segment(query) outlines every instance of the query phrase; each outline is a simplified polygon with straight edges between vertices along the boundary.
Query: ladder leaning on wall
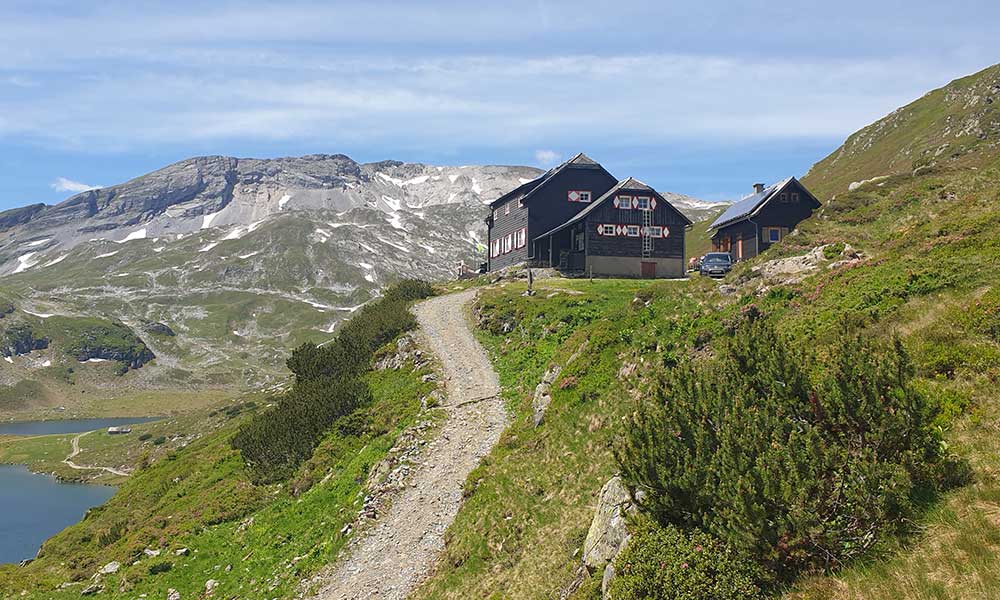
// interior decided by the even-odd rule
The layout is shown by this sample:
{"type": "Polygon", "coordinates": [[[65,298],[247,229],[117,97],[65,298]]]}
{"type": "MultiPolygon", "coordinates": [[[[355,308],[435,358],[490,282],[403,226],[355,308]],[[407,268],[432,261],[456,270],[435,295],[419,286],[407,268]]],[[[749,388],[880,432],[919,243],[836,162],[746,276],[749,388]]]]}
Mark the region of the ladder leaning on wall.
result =
{"type": "Polygon", "coordinates": [[[642,258],[651,258],[653,247],[653,239],[650,235],[650,231],[652,224],[652,210],[644,210],[642,212],[643,226],[641,230],[642,258]]]}

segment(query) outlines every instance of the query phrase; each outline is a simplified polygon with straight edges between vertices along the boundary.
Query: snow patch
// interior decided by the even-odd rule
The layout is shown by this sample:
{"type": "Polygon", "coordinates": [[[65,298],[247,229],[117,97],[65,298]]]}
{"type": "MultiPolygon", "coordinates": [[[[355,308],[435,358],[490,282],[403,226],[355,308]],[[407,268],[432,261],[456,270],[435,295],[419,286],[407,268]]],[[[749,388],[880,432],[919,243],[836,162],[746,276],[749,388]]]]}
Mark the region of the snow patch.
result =
{"type": "Polygon", "coordinates": [[[449,180],[451,183],[455,183],[455,181],[461,176],[458,174],[452,174],[448,176],[449,180]]]}
{"type": "Polygon", "coordinates": [[[381,241],[386,244],[396,248],[404,252],[409,253],[412,251],[408,248],[399,244],[390,241],[383,238],[377,238],[381,241]]]}
{"type": "Polygon", "coordinates": [[[288,194],[284,194],[279,200],[278,206],[279,210],[283,210],[286,204],[291,200],[292,196],[288,194]]]}
{"type": "Polygon", "coordinates": [[[37,254],[37,252],[29,252],[18,257],[18,265],[13,272],[16,274],[24,271],[36,265],[38,261],[33,259],[37,254]]]}
{"type": "Polygon", "coordinates": [[[366,244],[361,242],[357,242],[358,246],[362,248],[368,252],[373,254],[377,252],[374,248],[366,244]]]}
{"type": "Polygon", "coordinates": [[[211,242],[200,249],[199,252],[207,252],[218,246],[219,242],[211,242]]]}
{"type": "Polygon", "coordinates": [[[382,195],[381,198],[393,211],[398,211],[401,207],[401,202],[391,197],[386,195],[382,195]]]}
{"type": "Polygon", "coordinates": [[[398,213],[393,213],[389,220],[390,225],[395,229],[400,230],[406,230],[402,224],[401,219],[398,213]]]}
{"type": "Polygon", "coordinates": [[[130,241],[144,239],[147,237],[147,228],[143,228],[128,234],[124,239],[117,241],[117,243],[124,243],[130,241]]]}
{"type": "Polygon", "coordinates": [[[384,180],[393,184],[397,186],[401,187],[406,183],[399,179],[394,178],[386,174],[381,172],[377,172],[376,175],[384,180]]]}
{"type": "Polygon", "coordinates": [[[359,262],[358,265],[365,269],[369,269],[369,270],[374,268],[372,264],[367,263],[363,262],[359,262]]]}
{"type": "Polygon", "coordinates": [[[432,247],[428,245],[420,243],[417,243],[418,246],[426,250],[431,254],[436,254],[436,250],[432,247]]]}
{"type": "Polygon", "coordinates": [[[51,241],[53,238],[45,238],[45,239],[33,241],[24,245],[27,247],[35,247],[43,245],[51,241]]]}
{"type": "Polygon", "coordinates": [[[42,364],[43,367],[50,367],[52,363],[51,364],[51,360],[45,360],[42,364]]]}
{"type": "Polygon", "coordinates": [[[238,255],[238,258],[242,259],[246,259],[257,255],[261,252],[259,251],[254,251],[244,254],[238,255]]]}
{"type": "Polygon", "coordinates": [[[64,254],[44,264],[42,268],[52,266],[61,262],[67,258],[70,254],[64,254]]]}
{"type": "Polygon", "coordinates": [[[114,251],[102,254],[101,254],[94,257],[96,259],[104,258],[113,256],[119,253],[119,251],[114,251]]]}
{"type": "Polygon", "coordinates": [[[8,356],[5,356],[4,359],[6,361],[9,363],[13,364],[13,362],[14,362],[12,358],[8,356]]]}
{"type": "Polygon", "coordinates": [[[107,361],[107,359],[97,358],[90,358],[83,362],[92,363],[108,362],[107,361]]]}
{"type": "Polygon", "coordinates": [[[26,309],[22,311],[30,315],[38,317],[44,319],[54,316],[54,313],[38,313],[30,311],[26,309]]]}
{"type": "Polygon", "coordinates": [[[161,252],[166,248],[162,246],[160,247],[156,247],[152,249],[154,253],[159,253],[161,252]]]}
{"type": "Polygon", "coordinates": [[[431,176],[425,175],[416,177],[412,178],[403,182],[402,181],[402,186],[413,185],[417,185],[425,183],[431,176]]]}
{"type": "Polygon", "coordinates": [[[202,224],[200,229],[204,229],[210,227],[212,222],[215,218],[222,211],[217,211],[217,212],[205,215],[204,215],[202,224]]]}
{"type": "Polygon", "coordinates": [[[483,190],[481,186],[479,184],[477,179],[473,178],[472,180],[473,184],[472,187],[472,191],[477,195],[481,195],[481,194],[483,190]]]}
{"type": "Polygon", "coordinates": [[[364,279],[369,282],[373,283],[377,282],[373,273],[367,273],[364,275],[364,279]]]}

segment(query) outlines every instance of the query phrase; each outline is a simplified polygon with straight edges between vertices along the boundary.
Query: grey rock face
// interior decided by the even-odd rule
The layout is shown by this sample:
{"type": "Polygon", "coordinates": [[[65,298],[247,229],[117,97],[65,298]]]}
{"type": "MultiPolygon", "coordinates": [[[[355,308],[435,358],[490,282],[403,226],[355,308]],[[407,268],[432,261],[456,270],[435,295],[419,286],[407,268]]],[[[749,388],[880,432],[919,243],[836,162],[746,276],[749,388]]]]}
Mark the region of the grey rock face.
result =
{"type": "Polygon", "coordinates": [[[602,487],[596,512],[584,544],[583,559],[585,566],[592,573],[602,569],[615,558],[624,546],[629,536],[626,526],[627,515],[634,509],[631,499],[620,477],[615,475],[602,487]]]}

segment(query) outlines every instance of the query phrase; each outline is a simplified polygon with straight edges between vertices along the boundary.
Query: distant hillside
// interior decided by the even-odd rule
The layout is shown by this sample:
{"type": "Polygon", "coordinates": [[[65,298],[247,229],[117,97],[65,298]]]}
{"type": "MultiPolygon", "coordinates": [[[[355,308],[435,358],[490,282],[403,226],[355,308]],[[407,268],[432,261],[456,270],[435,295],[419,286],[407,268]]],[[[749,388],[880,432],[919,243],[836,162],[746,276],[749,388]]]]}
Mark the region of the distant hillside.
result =
{"type": "Polygon", "coordinates": [[[851,184],[892,175],[910,173],[921,167],[936,166],[979,166],[996,162],[1000,153],[1000,63],[973,75],[958,79],[939,89],[935,90],[851,135],[840,148],[816,164],[802,181],[822,199],[847,192],[851,184]]]}

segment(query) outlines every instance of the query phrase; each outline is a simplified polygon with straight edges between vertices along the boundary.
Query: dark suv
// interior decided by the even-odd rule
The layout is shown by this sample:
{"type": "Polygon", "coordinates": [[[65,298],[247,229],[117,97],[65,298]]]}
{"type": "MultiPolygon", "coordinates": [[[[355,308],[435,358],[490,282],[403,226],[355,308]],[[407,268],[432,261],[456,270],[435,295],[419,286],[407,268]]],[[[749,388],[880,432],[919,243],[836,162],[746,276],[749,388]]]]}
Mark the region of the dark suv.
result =
{"type": "Polygon", "coordinates": [[[732,269],[733,262],[730,254],[723,252],[710,252],[703,257],[700,264],[700,274],[703,276],[718,277],[722,277],[732,269]]]}

